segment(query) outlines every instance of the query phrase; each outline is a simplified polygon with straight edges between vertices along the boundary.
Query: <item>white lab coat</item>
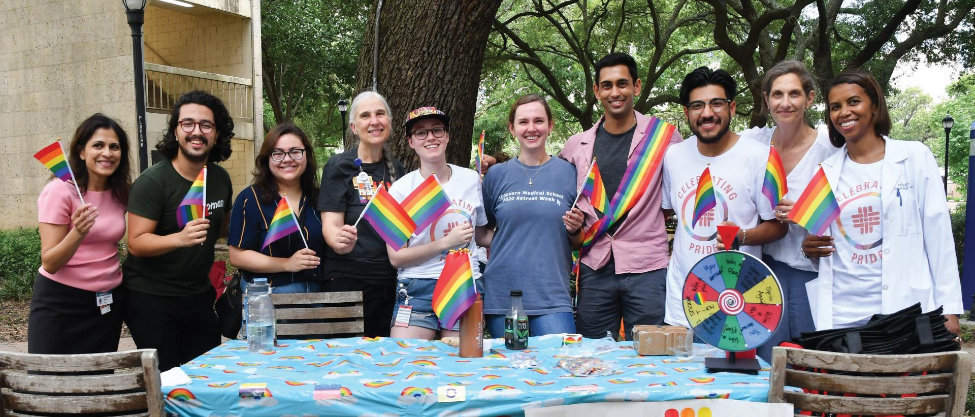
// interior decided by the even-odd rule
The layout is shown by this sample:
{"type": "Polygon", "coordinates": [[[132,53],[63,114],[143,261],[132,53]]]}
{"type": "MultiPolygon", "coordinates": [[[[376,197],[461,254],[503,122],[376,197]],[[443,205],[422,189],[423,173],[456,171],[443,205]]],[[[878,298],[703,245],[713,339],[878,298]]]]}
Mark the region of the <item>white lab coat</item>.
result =
{"type": "MultiPolygon", "coordinates": [[[[946,198],[938,166],[930,150],[922,142],[899,141],[885,137],[886,145],[881,181],[883,209],[882,278],[882,310],[876,313],[889,314],[919,302],[924,313],[944,305],[944,314],[963,314],[961,289],[946,198]]],[[[835,297],[857,298],[859,294],[833,294],[833,262],[841,262],[835,253],[829,257],[820,258],[818,264],[819,277],[806,284],[812,314],[817,330],[833,329],[832,305],[835,297]]],[[[822,163],[822,167],[835,195],[847,152],[846,145],[822,163]]],[[[830,233],[835,235],[836,223],[831,226],[830,233]]]]}

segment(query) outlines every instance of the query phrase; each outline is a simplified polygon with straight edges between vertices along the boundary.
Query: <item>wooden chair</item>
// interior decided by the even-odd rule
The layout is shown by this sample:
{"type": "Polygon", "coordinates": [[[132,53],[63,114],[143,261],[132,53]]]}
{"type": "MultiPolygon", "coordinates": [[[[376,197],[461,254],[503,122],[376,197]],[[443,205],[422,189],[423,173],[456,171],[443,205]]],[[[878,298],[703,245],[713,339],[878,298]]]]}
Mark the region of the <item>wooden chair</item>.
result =
{"type": "Polygon", "coordinates": [[[363,309],[363,301],[362,292],[355,292],[332,292],[281,294],[271,294],[272,303],[275,307],[276,333],[277,337],[286,336],[321,337],[364,336],[363,309]]]}
{"type": "Polygon", "coordinates": [[[122,352],[66,355],[49,355],[0,352],[0,416],[62,415],[84,414],[163,417],[163,401],[157,355],[155,348],[122,352]]]}
{"type": "Polygon", "coordinates": [[[963,416],[972,367],[970,355],[964,351],[913,355],[867,355],[838,353],[779,347],[773,348],[769,396],[769,403],[791,403],[798,410],[859,415],[912,414],[945,413],[948,417],[963,416]],[[830,393],[825,395],[785,392],[784,386],[810,389],[830,393]],[[812,368],[840,373],[815,373],[812,368]],[[927,375],[905,376],[905,374],[927,372],[927,375]],[[844,393],[870,396],[843,397],[844,393]],[[917,394],[917,396],[902,398],[899,394],[917,394]],[[882,394],[890,395],[885,398],[876,396],[882,394]],[[793,369],[804,366],[807,370],[793,369]]]}

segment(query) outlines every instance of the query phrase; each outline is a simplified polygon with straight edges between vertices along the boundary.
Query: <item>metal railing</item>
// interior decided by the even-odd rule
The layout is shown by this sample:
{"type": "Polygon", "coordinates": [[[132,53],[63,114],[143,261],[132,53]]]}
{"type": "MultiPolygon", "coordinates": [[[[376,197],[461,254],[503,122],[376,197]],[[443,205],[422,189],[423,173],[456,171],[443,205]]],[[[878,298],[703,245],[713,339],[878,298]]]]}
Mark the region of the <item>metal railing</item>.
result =
{"type": "Polygon", "coordinates": [[[242,78],[151,63],[145,63],[147,110],[161,112],[169,112],[182,94],[197,89],[205,91],[221,99],[224,103],[233,118],[252,122],[254,110],[252,83],[251,79],[242,78]]]}

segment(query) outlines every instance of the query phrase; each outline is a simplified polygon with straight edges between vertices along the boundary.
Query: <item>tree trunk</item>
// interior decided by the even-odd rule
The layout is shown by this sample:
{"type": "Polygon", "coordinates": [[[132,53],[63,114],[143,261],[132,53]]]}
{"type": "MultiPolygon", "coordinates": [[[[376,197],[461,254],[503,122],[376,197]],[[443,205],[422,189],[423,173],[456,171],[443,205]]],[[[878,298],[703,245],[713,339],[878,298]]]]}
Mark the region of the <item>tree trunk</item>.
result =
{"type": "MultiPolygon", "coordinates": [[[[443,111],[451,118],[450,139],[446,153],[448,162],[465,167],[469,166],[472,144],[474,115],[483,59],[494,16],[502,0],[425,0],[419,1],[383,0],[379,14],[379,55],[376,79],[378,92],[388,99],[392,112],[392,131],[387,147],[391,154],[403,162],[409,172],[420,164],[404,139],[403,123],[409,111],[420,106],[434,106],[443,111]]],[[[357,68],[355,93],[373,89],[373,72],[377,1],[368,19],[357,68]]],[[[346,148],[355,146],[358,140],[350,136],[344,140],[346,148]]]]}

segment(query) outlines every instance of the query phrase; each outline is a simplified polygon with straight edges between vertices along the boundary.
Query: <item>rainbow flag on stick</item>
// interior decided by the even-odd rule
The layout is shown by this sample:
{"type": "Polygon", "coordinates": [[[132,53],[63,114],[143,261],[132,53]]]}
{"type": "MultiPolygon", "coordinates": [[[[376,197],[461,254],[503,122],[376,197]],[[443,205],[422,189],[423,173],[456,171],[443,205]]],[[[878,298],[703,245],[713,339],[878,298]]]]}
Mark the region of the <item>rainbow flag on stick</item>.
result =
{"type": "Polygon", "coordinates": [[[442,214],[448,210],[451,204],[435,174],[433,174],[428,177],[409,195],[403,200],[402,205],[406,212],[416,225],[415,229],[420,231],[424,230],[438,219],[442,214]]]}
{"type": "Polygon", "coordinates": [[[364,218],[369,222],[384,241],[396,251],[400,250],[408,241],[416,229],[416,225],[404,209],[388,192],[382,185],[373,196],[354,225],[357,226],[359,221],[364,218]]]}
{"type": "Polygon", "coordinates": [[[283,195],[278,204],[269,227],[263,244],[262,249],[266,248],[272,243],[295,232],[299,233],[307,249],[308,245],[300,230],[298,221],[294,213],[290,208],[286,195],[283,195]]]}
{"type": "Polygon", "coordinates": [[[769,200],[771,207],[775,208],[788,192],[787,182],[787,178],[783,164],[777,151],[772,147],[769,154],[762,190],[762,194],[769,200]]]}
{"type": "Polygon", "coordinates": [[[696,226],[699,220],[706,213],[716,207],[716,200],[712,181],[709,169],[707,166],[699,178],[692,221],[692,226],[696,226]]]}
{"type": "MultiPolygon", "coordinates": [[[[577,194],[576,202],[580,195],[585,195],[589,200],[592,207],[601,213],[606,214],[609,206],[609,202],[599,169],[594,157],[585,181],[581,189],[577,194]]],[[[575,202],[572,207],[575,208],[575,202]]]]}
{"type": "Polygon", "coordinates": [[[475,156],[475,162],[476,168],[480,178],[482,174],[481,171],[481,161],[483,160],[484,150],[484,144],[485,132],[483,129],[478,143],[478,147],[475,156]]]}
{"type": "Polygon", "coordinates": [[[78,194],[82,204],[85,204],[81,193],[65,155],[60,145],[60,137],[57,141],[37,152],[34,157],[54,173],[55,176],[65,182],[68,182],[74,185],[78,194]]]}
{"type": "Polygon", "coordinates": [[[432,300],[432,306],[444,329],[451,329],[460,318],[476,300],[476,291],[473,279],[470,256],[467,248],[457,251],[451,250],[446,257],[443,269],[435,287],[432,300]]]}
{"type": "Polygon", "coordinates": [[[194,181],[178,207],[177,212],[177,222],[179,227],[182,228],[189,222],[193,220],[206,217],[205,208],[207,168],[204,166],[194,181]]]}
{"type": "Polygon", "coordinates": [[[823,236],[833,221],[839,216],[841,211],[824,172],[820,167],[789,213],[787,217],[818,236],[823,236]]]}

